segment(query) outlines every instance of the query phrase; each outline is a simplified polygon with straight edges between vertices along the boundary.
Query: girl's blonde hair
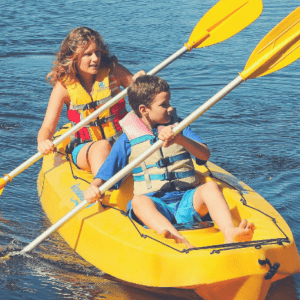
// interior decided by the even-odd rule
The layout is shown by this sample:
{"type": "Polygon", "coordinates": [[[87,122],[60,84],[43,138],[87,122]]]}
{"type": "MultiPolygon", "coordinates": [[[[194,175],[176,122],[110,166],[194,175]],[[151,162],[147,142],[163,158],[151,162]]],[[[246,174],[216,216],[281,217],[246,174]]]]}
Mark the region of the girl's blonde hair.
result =
{"type": "Polygon", "coordinates": [[[69,83],[73,83],[77,79],[76,74],[77,74],[76,63],[81,59],[83,51],[87,49],[92,42],[96,43],[97,49],[101,51],[101,60],[100,67],[111,67],[118,62],[116,56],[111,56],[109,52],[108,47],[103,41],[102,38],[98,32],[94,30],[87,27],[77,27],[69,33],[62,43],[60,47],[59,51],[56,55],[56,60],[54,60],[52,69],[50,73],[46,76],[46,80],[52,85],[54,85],[58,82],[64,83],[67,79],[69,83]]]}

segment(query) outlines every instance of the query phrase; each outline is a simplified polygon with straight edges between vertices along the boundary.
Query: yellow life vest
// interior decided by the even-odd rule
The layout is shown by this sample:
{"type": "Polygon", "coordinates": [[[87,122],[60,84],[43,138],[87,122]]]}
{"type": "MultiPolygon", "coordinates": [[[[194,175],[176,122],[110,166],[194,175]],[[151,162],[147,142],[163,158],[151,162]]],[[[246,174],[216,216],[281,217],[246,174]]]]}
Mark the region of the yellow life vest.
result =
{"type": "MultiPolygon", "coordinates": [[[[176,144],[174,144],[168,147],[162,147],[156,151],[137,167],[132,171],[134,182],[134,195],[140,195],[161,190],[185,190],[196,187],[199,183],[199,179],[196,175],[192,159],[189,152],[183,146],[176,144]]],[[[129,112],[120,123],[124,132],[127,136],[131,145],[131,154],[129,158],[129,163],[143,153],[154,143],[159,139],[157,137],[134,112],[129,112]]],[[[175,123],[177,116],[174,116],[171,124],[175,123]]],[[[164,126],[160,126],[157,131],[159,131],[164,126]]]]}
{"type": "MultiPolygon", "coordinates": [[[[110,73],[110,69],[100,69],[97,73],[95,82],[93,86],[92,95],[87,92],[78,80],[70,84],[66,82],[66,86],[71,100],[71,105],[68,111],[68,117],[73,124],[77,124],[101,106],[110,100],[114,95],[118,94],[121,90],[116,84],[116,80],[110,73]]],[[[121,128],[118,121],[125,116],[127,112],[125,106],[125,99],[123,98],[111,107],[102,112],[98,117],[93,120],[75,134],[77,140],[77,144],[89,141],[95,141],[103,139],[117,139],[121,133],[121,128]]]]}

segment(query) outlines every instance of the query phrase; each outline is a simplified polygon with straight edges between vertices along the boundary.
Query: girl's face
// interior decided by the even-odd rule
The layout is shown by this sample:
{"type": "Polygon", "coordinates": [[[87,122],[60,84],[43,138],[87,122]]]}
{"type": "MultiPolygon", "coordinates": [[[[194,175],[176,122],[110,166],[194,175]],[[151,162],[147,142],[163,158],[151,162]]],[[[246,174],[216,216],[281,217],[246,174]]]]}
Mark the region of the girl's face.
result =
{"type": "Polygon", "coordinates": [[[97,74],[99,67],[101,59],[101,52],[97,47],[97,45],[93,42],[91,42],[87,49],[82,52],[81,57],[77,63],[77,68],[79,75],[93,75],[97,74]]]}

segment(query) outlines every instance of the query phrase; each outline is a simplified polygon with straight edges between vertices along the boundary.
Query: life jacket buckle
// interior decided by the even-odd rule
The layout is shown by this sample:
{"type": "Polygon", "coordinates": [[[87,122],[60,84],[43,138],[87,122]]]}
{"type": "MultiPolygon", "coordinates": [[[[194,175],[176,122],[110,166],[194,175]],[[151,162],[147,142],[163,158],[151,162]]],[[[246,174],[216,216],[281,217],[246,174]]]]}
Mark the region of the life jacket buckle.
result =
{"type": "Polygon", "coordinates": [[[87,125],[94,126],[101,126],[101,125],[106,123],[115,119],[116,115],[115,117],[115,114],[113,114],[107,117],[100,118],[94,121],[95,122],[91,122],[87,125]]]}
{"type": "Polygon", "coordinates": [[[176,175],[177,174],[173,172],[171,173],[165,173],[164,176],[164,180],[168,180],[169,181],[177,179],[176,175]]]}
{"type": "Polygon", "coordinates": [[[161,168],[166,167],[170,164],[170,162],[169,158],[163,158],[161,159],[156,163],[157,167],[161,168]]]}

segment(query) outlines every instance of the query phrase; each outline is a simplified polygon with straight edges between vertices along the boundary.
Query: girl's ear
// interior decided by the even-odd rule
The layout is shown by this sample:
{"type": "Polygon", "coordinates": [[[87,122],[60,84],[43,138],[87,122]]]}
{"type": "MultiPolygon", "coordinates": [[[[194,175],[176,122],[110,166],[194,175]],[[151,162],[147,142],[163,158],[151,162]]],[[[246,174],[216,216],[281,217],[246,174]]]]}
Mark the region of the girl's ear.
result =
{"type": "Polygon", "coordinates": [[[139,111],[141,116],[146,116],[148,114],[148,110],[146,106],[142,104],[142,105],[139,106],[139,111]]]}

